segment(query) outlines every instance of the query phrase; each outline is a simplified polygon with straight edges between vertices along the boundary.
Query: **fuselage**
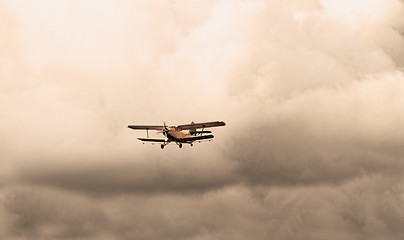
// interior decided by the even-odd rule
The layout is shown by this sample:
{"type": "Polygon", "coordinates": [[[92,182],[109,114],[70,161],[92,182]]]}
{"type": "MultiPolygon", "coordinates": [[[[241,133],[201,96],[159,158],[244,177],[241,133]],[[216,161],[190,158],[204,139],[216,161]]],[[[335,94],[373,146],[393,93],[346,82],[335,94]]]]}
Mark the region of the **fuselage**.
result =
{"type": "MultiPolygon", "coordinates": [[[[169,127],[166,136],[169,140],[179,142],[187,143],[192,142],[198,140],[208,139],[213,138],[213,135],[203,135],[196,137],[191,131],[193,130],[178,130],[174,127],[169,127]]],[[[210,131],[206,131],[206,133],[210,133],[210,131]]]]}
{"type": "Polygon", "coordinates": [[[191,137],[192,136],[189,130],[177,130],[174,128],[169,128],[170,131],[167,134],[167,138],[171,139],[172,140],[177,140],[191,137]]]}

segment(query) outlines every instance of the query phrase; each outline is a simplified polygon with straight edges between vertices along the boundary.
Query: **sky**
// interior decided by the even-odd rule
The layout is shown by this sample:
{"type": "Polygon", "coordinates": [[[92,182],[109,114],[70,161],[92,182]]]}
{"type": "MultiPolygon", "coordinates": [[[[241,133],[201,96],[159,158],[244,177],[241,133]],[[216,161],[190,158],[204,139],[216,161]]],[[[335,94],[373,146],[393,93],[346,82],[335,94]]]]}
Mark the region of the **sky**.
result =
{"type": "Polygon", "coordinates": [[[404,2],[399,0],[170,0],[102,0],[98,1],[84,0],[0,0],[0,238],[13,240],[82,239],[181,239],[186,240],[237,239],[313,239],[348,240],[401,239],[404,234],[404,126],[404,2]],[[180,148],[172,143],[163,150],[157,145],[143,144],[135,138],[145,136],[145,132],[128,129],[129,124],[162,124],[164,120],[171,125],[217,120],[226,121],[226,127],[213,128],[214,140],[180,148]]]}

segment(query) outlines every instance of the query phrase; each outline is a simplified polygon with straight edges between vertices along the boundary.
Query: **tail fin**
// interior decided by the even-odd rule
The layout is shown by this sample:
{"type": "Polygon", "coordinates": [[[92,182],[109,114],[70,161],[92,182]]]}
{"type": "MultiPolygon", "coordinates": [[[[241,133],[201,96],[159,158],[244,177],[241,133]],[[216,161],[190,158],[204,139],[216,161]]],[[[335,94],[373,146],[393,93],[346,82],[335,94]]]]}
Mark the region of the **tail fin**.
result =
{"type": "MultiPolygon", "coordinates": [[[[196,135],[196,128],[192,129],[189,130],[189,131],[191,135],[196,135]]],[[[193,120],[191,123],[191,124],[195,124],[193,120]]]]}

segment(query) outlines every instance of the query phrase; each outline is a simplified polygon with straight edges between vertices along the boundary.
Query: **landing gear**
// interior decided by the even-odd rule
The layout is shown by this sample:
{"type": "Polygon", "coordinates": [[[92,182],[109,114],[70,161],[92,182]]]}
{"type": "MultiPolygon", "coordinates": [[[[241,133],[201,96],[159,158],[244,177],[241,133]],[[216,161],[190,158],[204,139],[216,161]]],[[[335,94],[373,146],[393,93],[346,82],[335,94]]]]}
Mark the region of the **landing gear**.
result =
{"type": "Polygon", "coordinates": [[[180,143],[179,146],[179,148],[182,148],[182,143],[180,143]]]}
{"type": "Polygon", "coordinates": [[[189,144],[192,146],[193,146],[193,143],[189,144]]]}
{"type": "Polygon", "coordinates": [[[165,145],[163,144],[161,144],[161,149],[164,149],[165,145]]]}

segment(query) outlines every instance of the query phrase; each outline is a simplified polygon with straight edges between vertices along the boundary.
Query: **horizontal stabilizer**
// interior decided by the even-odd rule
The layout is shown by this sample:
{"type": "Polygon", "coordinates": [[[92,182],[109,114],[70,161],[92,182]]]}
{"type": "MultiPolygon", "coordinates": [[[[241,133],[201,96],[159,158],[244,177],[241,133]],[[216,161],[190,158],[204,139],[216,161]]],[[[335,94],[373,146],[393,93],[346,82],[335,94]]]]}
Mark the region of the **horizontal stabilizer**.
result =
{"type": "Polygon", "coordinates": [[[205,131],[201,131],[193,130],[191,128],[190,133],[193,135],[204,134],[213,133],[211,131],[207,131],[203,130],[205,131]]]}

